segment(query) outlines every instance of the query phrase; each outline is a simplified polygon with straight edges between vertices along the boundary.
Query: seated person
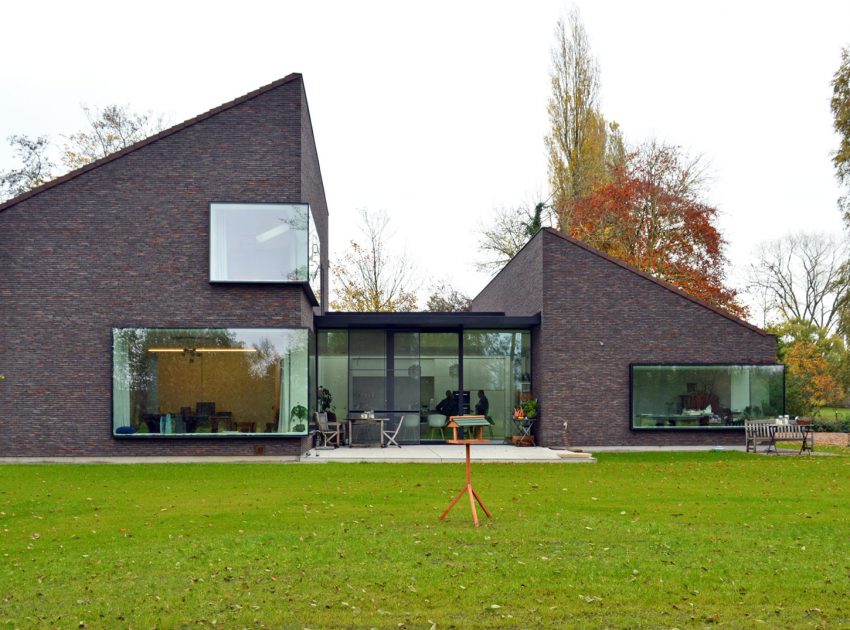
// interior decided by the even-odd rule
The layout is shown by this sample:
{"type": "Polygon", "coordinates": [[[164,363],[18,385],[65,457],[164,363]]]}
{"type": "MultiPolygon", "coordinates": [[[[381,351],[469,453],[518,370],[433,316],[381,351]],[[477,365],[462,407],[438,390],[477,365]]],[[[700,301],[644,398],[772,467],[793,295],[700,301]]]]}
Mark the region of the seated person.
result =
{"type": "Polygon", "coordinates": [[[445,398],[437,404],[436,409],[437,412],[447,417],[456,416],[458,407],[455,398],[450,390],[447,390],[445,398]]]}
{"type": "Polygon", "coordinates": [[[488,416],[489,410],[489,402],[483,390],[478,390],[478,401],[475,406],[475,415],[479,415],[484,416],[490,421],[488,416]]]}

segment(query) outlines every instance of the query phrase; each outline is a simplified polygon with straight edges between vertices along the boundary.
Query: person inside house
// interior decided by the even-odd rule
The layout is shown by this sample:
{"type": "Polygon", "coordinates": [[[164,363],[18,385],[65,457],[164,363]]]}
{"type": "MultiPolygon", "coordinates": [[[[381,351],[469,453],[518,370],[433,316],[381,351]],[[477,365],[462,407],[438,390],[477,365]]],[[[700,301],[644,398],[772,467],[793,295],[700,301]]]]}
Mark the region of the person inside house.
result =
{"type": "Polygon", "coordinates": [[[447,417],[456,416],[457,414],[457,404],[455,398],[450,390],[446,390],[444,399],[437,404],[436,408],[437,412],[447,417]]]}
{"type": "Polygon", "coordinates": [[[478,395],[478,400],[475,406],[475,414],[478,415],[487,417],[489,412],[489,402],[483,390],[478,390],[477,397],[478,395]]]}

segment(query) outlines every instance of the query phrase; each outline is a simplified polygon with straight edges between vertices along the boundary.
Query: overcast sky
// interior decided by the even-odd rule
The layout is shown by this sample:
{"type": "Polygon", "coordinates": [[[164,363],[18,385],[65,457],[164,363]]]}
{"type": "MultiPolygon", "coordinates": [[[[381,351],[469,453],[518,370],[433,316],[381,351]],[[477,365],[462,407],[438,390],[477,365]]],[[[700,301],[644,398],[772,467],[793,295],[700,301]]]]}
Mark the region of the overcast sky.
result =
{"type": "MultiPolygon", "coordinates": [[[[386,210],[398,232],[393,242],[416,262],[424,281],[444,279],[473,296],[489,278],[475,271],[480,230],[496,207],[514,205],[548,195],[545,150],[551,45],[556,20],[575,5],[580,11],[601,69],[603,113],[622,125],[628,142],[637,143],[652,136],[704,155],[711,166],[710,202],[719,207],[734,279],[741,278],[757,242],[802,229],[837,232],[842,228],[836,200],[840,194],[829,157],[837,145],[829,109],[830,80],[839,63],[841,46],[850,45],[850,2],[574,2],[268,2],[40,2],[32,0],[0,4],[3,31],[0,76],[0,139],[15,133],[60,137],[85,126],[80,104],[129,103],[134,109],[163,112],[175,124],[292,72],[304,75],[331,217],[331,257],[339,256],[356,233],[356,209],[386,210]]],[[[6,144],[0,148],[0,170],[13,165],[6,144]]]]}

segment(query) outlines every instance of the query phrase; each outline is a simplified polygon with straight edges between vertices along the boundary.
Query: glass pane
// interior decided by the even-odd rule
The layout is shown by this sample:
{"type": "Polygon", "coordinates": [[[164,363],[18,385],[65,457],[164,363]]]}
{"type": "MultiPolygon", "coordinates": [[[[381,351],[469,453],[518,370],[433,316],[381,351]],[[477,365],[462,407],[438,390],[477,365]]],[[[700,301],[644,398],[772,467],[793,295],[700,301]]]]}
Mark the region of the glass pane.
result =
{"type": "Polygon", "coordinates": [[[348,417],[349,385],[348,365],[349,361],[348,351],[349,335],[347,330],[326,330],[317,333],[318,341],[318,410],[329,413],[329,419],[341,420],[348,417]]]}
{"type": "Polygon", "coordinates": [[[464,387],[472,393],[471,409],[475,414],[487,416],[492,421],[494,438],[510,436],[514,430],[512,421],[513,409],[524,401],[532,398],[531,384],[530,331],[469,331],[464,334],[464,387]]]}
{"type": "Polygon", "coordinates": [[[321,246],[318,232],[312,214],[312,210],[308,210],[309,224],[308,229],[309,245],[308,268],[308,280],[310,285],[319,304],[321,304],[322,286],[321,251],[321,246]]]}
{"type": "Polygon", "coordinates": [[[745,419],[762,419],[784,414],[784,365],[719,365],[705,366],[681,365],[632,366],[632,427],[637,428],[672,428],[681,429],[742,427],[745,419]]]}
{"type": "Polygon", "coordinates": [[[420,401],[424,425],[422,437],[441,439],[440,431],[432,424],[428,424],[428,416],[438,414],[447,416],[457,415],[459,407],[458,401],[459,371],[458,340],[460,336],[456,333],[431,333],[421,332],[420,337],[420,401]]]}
{"type": "Polygon", "coordinates": [[[393,393],[392,410],[398,412],[412,411],[418,413],[420,409],[420,375],[421,371],[419,361],[419,334],[413,332],[393,333],[393,393]]]}
{"type": "Polygon", "coordinates": [[[285,282],[299,282],[308,281],[308,224],[309,206],[302,204],[262,204],[212,203],[210,209],[211,214],[210,251],[210,281],[285,282]]]}
{"type": "Polygon", "coordinates": [[[113,429],[116,434],[141,435],[268,433],[307,434],[308,404],[308,331],[303,329],[113,329],[113,429]]]}
{"type": "Polygon", "coordinates": [[[349,388],[350,396],[349,408],[352,412],[372,410],[385,410],[387,406],[386,382],[387,378],[386,361],[386,333],[382,330],[351,330],[350,334],[350,384],[349,388]]]}

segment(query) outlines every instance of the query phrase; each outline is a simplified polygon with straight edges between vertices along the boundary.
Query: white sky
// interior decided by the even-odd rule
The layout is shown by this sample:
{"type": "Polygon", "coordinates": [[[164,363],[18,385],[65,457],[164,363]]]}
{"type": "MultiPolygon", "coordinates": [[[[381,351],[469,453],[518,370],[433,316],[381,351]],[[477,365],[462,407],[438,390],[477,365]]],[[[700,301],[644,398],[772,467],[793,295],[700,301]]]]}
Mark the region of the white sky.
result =
{"type": "MultiPolygon", "coordinates": [[[[331,216],[331,256],[340,256],[357,227],[355,209],[386,210],[397,230],[396,244],[415,261],[423,278],[445,279],[473,296],[489,279],[476,271],[478,232],[494,208],[548,196],[544,144],[551,47],[556,19],[574,5],[564,2],[294,2],[28,2],[0,4],[3,31],[0,76],[0,139],[15,133],[48,134],[55,140],[85,126],[80,104],[128,103],[136,110],[163,112],[175,124],[292,72],[304,74],[331,216]]],[[[841,231],[830,152],[837,146],[829,110],[830,80],[840,61],[840,48],[850,44],[850,2],[621,2],[596,0],[577,3],[601,68],[603,113],[620,123],[630,143],[654,136],[705,156],[713,174],[709,200],[722,210],[721,229],[728,242],[733,278],[740,279],[756,242],[798,230],[841,231]]],[[[13,165],[6,144],[0,146],[0,170],[13,165]]]]}

